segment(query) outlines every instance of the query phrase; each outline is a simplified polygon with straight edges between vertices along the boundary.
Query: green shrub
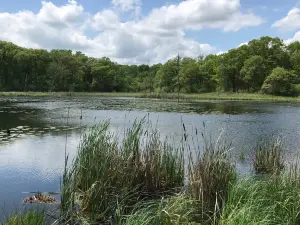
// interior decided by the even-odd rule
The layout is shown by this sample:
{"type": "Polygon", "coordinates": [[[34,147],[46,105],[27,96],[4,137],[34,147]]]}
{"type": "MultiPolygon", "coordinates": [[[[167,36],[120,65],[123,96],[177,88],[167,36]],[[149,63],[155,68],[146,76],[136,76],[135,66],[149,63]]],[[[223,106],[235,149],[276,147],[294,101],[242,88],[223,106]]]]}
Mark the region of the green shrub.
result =
{"type": "Polygon", "coordinates": [[[294,96],[298,95],[296,87],[294,83],[295,83],[296,76],[291,72],[284,69],[285,68],[277,67],[272,72],[266,79],[262,87],[262,91],[265,93],[270,94],[280,95],[287,96],[294,96]]]}

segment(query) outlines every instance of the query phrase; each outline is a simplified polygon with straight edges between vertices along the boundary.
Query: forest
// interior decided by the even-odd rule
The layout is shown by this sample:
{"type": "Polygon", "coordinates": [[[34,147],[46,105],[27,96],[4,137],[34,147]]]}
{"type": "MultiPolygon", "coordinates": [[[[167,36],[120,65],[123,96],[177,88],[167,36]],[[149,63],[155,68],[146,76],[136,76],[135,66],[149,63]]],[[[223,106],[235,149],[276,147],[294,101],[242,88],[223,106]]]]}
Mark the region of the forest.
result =
{"type": "Polygon", "coordinates": [[[196,58],[180,57],[174,57],[163,64],[145,65],[120,65],[106,57],[98,58],[87,57],[83,52],[68,50],[56,50],[31,49],[23,48],[9,42],[0,41],[0,91],[22,91],[56,92],[60,91],[67,92],[154,92],[163,93],[175,92],[190,93],[223,92],[265,93],[274,95],[297,96],[300,92],[300,42],[294,42],[287,45],[280,39],[267,36],[251,41],[237,48],[232,49],[223,54],[202,56],[196,58]]]}

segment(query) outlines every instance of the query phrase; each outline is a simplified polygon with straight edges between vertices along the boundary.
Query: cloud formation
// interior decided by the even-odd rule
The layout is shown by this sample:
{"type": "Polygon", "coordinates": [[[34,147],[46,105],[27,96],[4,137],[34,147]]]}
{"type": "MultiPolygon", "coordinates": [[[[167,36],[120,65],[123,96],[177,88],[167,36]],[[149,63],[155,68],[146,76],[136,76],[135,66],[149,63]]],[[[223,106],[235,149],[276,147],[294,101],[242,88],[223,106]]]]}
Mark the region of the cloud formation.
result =
{"type": "Polygon", "coordinates": [[[284,43],[288,45],[289,44],[293,42],[300,41],[300,31],[299,31],[295,33],[295,35],[291,38],[284,41],[284,43]]]}
{"type": "Polygon", "coordinates": [[[187,37],[184,32],[188,30],[220,29],[226,32],[237,31],[245,27],[256,26],[263,23],[263,19],[250,12],[242,12],[239,0],[186,0],[179,3],[155,8],[146,16],[125,21],[121,21],[120,14],[136,12],[142,5],[140,0],[112,0],[112,8],[103,10],[93,15],[85,11],[83,6],[79,4],[74,0],[70,0],[64,5],[56,5],[51,2],[42,1],[41,8],[36,14],[31,11],[22,11],[15,13],[0,13],[0,39],[13,42],[25,47],[53,49],[57,48],[79,50],[90,56],[99,57],[107,56],[120,63],[132,63],[136,64],[148,62],[153,63],[163,62],[179,52],[183,56],[195,57],[201,54],[207,54],[216,52],[216,48],[206,43],[200,43],[187,37]]]}
{"type": "Polygon", "coordinates": [[[275,22],[272,26],[273,28],[277,28],[283,31],[293,31],[299,28],[300,28],[300,8],[293,8],[288,12],[287,16],[275,22]]]}

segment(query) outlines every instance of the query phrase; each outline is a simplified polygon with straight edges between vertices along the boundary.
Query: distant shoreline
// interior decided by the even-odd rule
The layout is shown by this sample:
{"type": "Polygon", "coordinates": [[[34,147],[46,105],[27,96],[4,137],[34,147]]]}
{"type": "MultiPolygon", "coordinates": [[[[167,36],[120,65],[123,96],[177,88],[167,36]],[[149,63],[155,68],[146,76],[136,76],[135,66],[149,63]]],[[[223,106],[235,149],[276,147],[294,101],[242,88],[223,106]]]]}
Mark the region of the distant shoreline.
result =
{"type": "MultiPolygon", "coordinates": [[[[0,92],[0,97],[62,97],[80,97],[84,96],[99,97],[121,97],[144,98],[166,99],[177,100],[178,98],[178,93],[147,93],[119,92],[59,92],[0,92]]],[[[268,95],[264,94],[246,93],[221,93],[211,92],[213,93],[193,94],[180,94],[180,99],[183,100],[193,101],[208,100],[212,100],[245,101],[257,101],[280,102],[300,102],[300,97],[289,97],[268,95]]]]}

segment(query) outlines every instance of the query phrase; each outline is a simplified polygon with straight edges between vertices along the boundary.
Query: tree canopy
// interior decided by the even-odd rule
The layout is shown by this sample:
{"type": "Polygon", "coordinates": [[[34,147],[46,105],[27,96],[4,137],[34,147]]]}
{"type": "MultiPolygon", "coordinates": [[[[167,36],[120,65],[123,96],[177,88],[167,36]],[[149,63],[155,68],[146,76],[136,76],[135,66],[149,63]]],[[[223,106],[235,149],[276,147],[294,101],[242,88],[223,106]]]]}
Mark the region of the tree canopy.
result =
{"type": "Polygon", "coordinates": [[[196,58],[185,57],[181,58],[174,57],[163,64],[147,65],[121,65],[112,61],[108,57],[98,58],[89,57],[81,52],[74,53],[70,50],[57,50],[29,49],[20,47],[12,43],[0,41],[0,91],[70,91],[103,92],[176,92],[179,88],[181,92],[190,93],[198,93],[219,91],[242,92],[262,92],[279,95],[297,95],[297,86],[300,82],[300,42],[294,42],[287,45],[280,39],[266,36],[251,41],[246,45],[240,46],[220,55],[200,56],[196,58]]]}

